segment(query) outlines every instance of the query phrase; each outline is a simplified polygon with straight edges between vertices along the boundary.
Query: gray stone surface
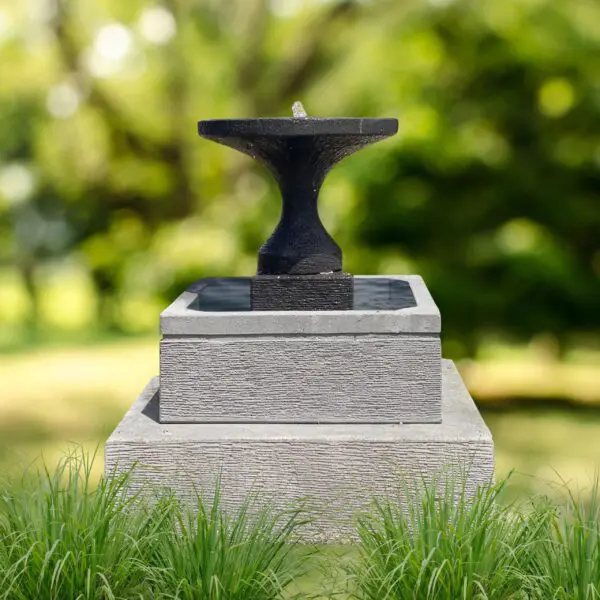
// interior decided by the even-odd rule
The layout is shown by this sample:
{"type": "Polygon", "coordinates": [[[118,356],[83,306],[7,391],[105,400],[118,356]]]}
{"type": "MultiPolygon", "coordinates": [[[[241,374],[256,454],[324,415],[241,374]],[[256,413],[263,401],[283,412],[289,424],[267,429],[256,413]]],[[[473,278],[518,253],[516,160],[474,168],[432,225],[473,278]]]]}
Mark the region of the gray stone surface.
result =
{"type": "Polygon", "coordinates": [[[164,337],[160,344],[160,422],[285,422],[308,423],[439,423],[442,417],[441,398],[441,350],[439,337],[435,334],[393,335],[321,335],[307,336],[285,335],[276,336],[164,337]]]}
{"type": "MultiPolygon", "coordinates": [[[[416,305],[397,310],[209,312],[192,308],[198,293],[186,291],[161,315],[160,374],[161,382],[160,421],[175,423],[196,422],[401,423],[437,423],[441,422],[440,314],[420,276],[390,276],[389,279],[409,283],[416,305]]],[[[372,281],[380,278],[356,277],[358,281],[372,281]]]]}
{"type": "MultiPolygon", "coordinates": [[[[376,334],[412,333],[439,334],[441,330],[441,316],[421,276],[414,275],[385,277],[409,282],[418,306],[396,310],[316,311],[300,311],[212,312],[195,310],[190,307],[198,296],[192,291],[187,291],[180,295],[170,306],[161,313],[160,328],[163,335],[219,336],[224,335],[291,335],[376,334]]],[[[365,278],[365,276],[355,276],[355,280],[365,278]]]]}
{"type": "Polygon", "coordinates": [[[492,438],[452,362],[443,360],[443,423],[438,425],[344,424],[159,424],[158,419],[158,379],[152,381],[107,441],[105,452],[105,470],[128,469],[138,462],[133,479],[134,489],[144,481],[170,487],[184,498],[192,498],[195,490],[200,490],[209,500],[216,478],[220,473],[225,509],[235,510],[249,491],[262,494],[263,499],[282,509],[301,498],[308,498],[315,522],[303,532],[305,541],[342,542],[352,538],[352,522],[356,512],[365,508],[373,497],[398,493],[401,502],[403,497],[397,488],[401,477],[409,484],[422,477],[426,480],[443,471],[467,476],[468,490],[473,490],[493,477],[494,462],[492,438]]]}

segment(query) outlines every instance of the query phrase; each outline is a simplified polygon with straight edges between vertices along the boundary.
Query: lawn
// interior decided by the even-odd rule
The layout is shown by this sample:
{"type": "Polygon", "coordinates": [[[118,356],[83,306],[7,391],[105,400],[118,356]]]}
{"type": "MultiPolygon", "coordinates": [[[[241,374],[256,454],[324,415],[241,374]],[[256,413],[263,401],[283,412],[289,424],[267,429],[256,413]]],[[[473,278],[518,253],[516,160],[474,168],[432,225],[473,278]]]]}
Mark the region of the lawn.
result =
{"type": "Polygon", "coordinates": [[[26,478],[0,480],[0,600],[63,599],[266,600],[298,598],[343,598],[359,600],[548,600],[596,600],[600,592],[600,479],[594,479],[584,498],[573,494],[563,485],[555,502],[539,495],[520,502],[510,501],[510,478],[479,487],[474,496],[467,496],[461,480],[442,476],[424,486],[411,484],[401,492],[409,501],[402,505],[392,496],[374,501],[366,512],[356,518],[356,543],[350,548],[300,546],[295,540],[310,517],[300,506],[277,513],[257,495],[249,496],[236,513],[223,512],[218,482],[210,502],[199,497],[190,505],[181,503],[167,491],[147,489],[135,492],[129,487],[128,473],[93,481],[93,459],[78,451],[60,460],[55,470],[28,471],[26,478]]]}

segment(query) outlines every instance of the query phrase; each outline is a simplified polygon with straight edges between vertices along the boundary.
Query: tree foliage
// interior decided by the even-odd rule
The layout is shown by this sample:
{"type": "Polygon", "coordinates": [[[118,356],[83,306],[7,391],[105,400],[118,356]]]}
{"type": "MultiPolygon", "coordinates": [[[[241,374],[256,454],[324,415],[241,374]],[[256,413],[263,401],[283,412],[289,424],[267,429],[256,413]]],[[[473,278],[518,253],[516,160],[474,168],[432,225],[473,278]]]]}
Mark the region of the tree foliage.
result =
{"type": "Polygon", "coordinates": [[[254,272],[256,251],[277,222],[279,202],[273,181],[247,158],[196,137],[196,120],[203,118],[288,115],[293,101],[300,97],[311,114],[326,116],[398,116],[399,135],[345,160],[330,176],[322,192],[321,216],[344,250],[347,269],[355,273],[421,273],[444,314],[444,330],[455,354],[472,353],[483,336],[501,335],[524,339],[539,333],[552,333],[562,344],[600,331],[600,127],[600,5],[586,0],[429,1],[356,0],[300,2],[296,0],[168,0],[164,2],[44,0],[35,5],[11,0],[0,14],[0,264],[5,271],[15,272],[28,295],[33,326],[48,268],[74,264],[88,275],[98,299],[98,321],[108,328],[127,328],[122,306],[133,300],[163,305],[190,282],[204,275],[246,275],[254,272]]]}

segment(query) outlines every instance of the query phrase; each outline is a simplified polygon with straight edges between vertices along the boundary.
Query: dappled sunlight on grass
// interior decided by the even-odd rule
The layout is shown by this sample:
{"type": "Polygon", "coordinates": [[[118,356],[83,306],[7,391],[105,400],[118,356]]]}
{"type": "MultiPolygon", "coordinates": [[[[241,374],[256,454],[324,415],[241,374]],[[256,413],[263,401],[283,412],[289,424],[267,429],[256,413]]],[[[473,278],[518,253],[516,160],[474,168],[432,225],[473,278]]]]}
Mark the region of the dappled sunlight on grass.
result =
{"type": "Polygon", "coordinates": [[[600,350],[581,347],[571,350],[560,357],[555,339],[545,336],[534,338],[528,345],[518,347],[499,344],[482,344],[475,361],[471,360],[459,361],[459,368],[473,396],[485,404],[503,402],[507,399],[522,398],[528,399],[559,400],[577,405],[591,405],[600,406],[600,350]]]}
{"type": "Polygon", "coordinates": [[[538,362],[530,359],[518,362],[503,360],[484,362],[470,362],[462,366],[463,373],[473,395],[487,402],[514,397],[529,398],[533,400],[537,398],[548,399],[565,399],[578,404],[600,404],[600,379],[597,368],[582,364],[571,364],[559,362],[538,362]]]}
{"type": "MultiPolygon", "coordinates": [[[[3,393],[0,398],[0,468],[15,463],[26,463],[37,458],[43,452],[48,464],[53,464],[69,444],[81,444],[88,449],[103,443],[150,378],[158,373],[158,344],[153,337],[134,340],[125,340],[87,347],[44,349],[3,357],[0,367],[0,379],[3,383],[3,393]]],[[[101,461],[97,461],[94,466],[98,475],[101,461]]]]}
{"type": "Polygon", "coordinates": [[[520,474],[513,482],[513,487],[526,493],[543,491],[546,483],[556,483],[564,480],[574,487],[583,486],[600,466],[600,443],[598,442],[600,430],[600,411],[582,413],[555,409],[541,410],[531,409],[493,413],[484,411],[484,417],[494,436],[496,447],[496,472],[502,476],[513,470],[520,474]]]}

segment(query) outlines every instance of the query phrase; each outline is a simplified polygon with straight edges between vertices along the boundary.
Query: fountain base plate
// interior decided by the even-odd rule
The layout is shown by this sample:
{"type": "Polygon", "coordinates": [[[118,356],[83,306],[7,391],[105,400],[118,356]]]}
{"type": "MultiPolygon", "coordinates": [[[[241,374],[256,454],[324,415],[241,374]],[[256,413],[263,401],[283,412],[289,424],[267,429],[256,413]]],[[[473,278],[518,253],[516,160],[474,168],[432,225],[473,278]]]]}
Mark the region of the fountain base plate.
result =
{"type": "Polygon", "coordinates": [[[329,273],[310,275],[258,275],[252,278],[251,285],[251,311],[314,310],[351,310],[353,306],[354,287],[352,275],[344,272],[329,273]]]}

